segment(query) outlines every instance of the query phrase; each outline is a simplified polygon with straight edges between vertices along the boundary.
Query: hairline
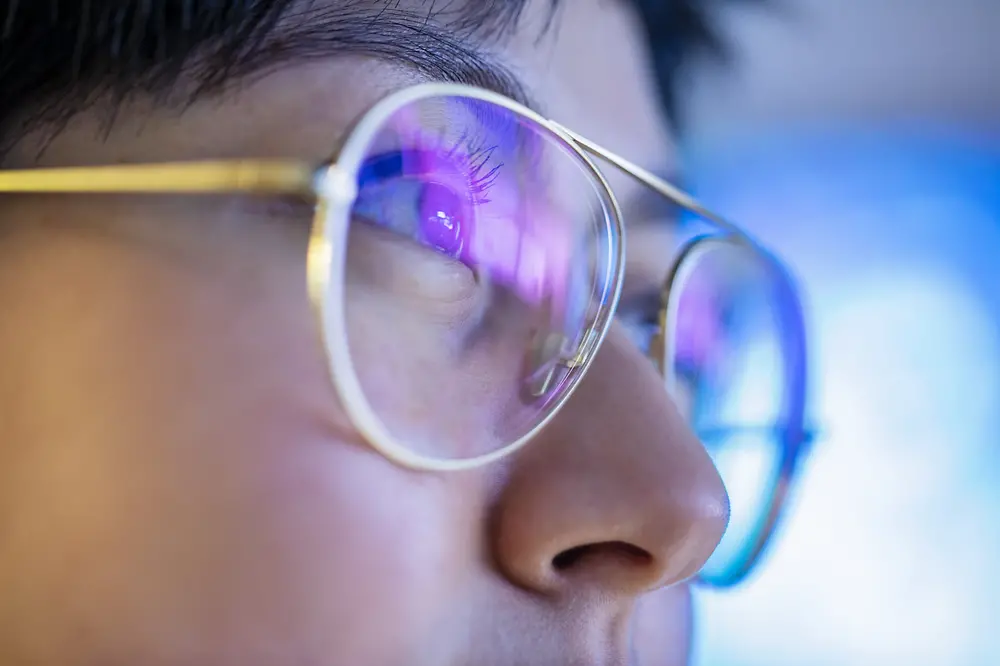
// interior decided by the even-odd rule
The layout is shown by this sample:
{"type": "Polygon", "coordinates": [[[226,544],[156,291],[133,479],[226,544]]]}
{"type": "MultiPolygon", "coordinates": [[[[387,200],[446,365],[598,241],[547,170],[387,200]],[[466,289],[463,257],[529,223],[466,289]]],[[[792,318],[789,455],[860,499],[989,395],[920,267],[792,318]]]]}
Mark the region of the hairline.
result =
{"type": "MultiPolygon", "coordinates": [[[[43,146],[58,135],[68,122],[87,111],[100,112],[102,129],[110,132],[120,111],[131,101],[150,97],[159,105],[184,108],[201,100],[222,97],[233,87],[278,70],[313,61],[350,56],[367,56],[413,70],[429,80],[462,83],[492,90],[530,107],[534,105],[522,82],[488,50],[508,37],[517,27],[528,0],[506,0],[488,3],[463,3],[458,9],[447,3],[441,9],[427,1],[425,12],[391,3],[365,2],[348,5],[290,0],[275,17],[273,25],[265,26],[250,48],[234,49],[220,54],[213,51],[227,36],[218,34],[193,50],[182,67],[166,75],[154,66],[131,75],[112,71],[69,83],[14,106],[16,112],[0,120],[0,154],[26,137],[41,135],[43,146]],[[484,10],[501,4],[504,11],[491,13],[484,10]]],[[[560,2],[550,0],[552,16],[560,2]]]]}

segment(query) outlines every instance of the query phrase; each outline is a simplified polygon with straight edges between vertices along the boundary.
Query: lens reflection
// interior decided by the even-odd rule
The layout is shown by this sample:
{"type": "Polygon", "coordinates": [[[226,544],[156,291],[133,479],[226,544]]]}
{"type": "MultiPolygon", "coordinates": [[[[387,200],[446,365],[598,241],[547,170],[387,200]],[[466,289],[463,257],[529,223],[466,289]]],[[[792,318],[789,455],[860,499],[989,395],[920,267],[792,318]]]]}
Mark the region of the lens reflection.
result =
{"type": "Polygon", "coordinates": [[[779,275],[767,257],[739,239],[710,238],[697,240],[686,253],[671,289],[668,330],[677,401],[714,459],[730,496],[731,516],[727,533],[702,574],[708,580],[736,575],[754,553],[768,518],[784,452],[782,433],[787,423],[788,388],[785,352],[783,345],[779,275]]]}
{"type": "Polygon", "coordinates": [[[738,574],[743,567],[754,555],[761,533],[765,529],[781,466],[782,444],[779,433],[773,430],[735,429],[721,429],[700,434],[723,480],[730,498],[731,511],[729,524],[721,542],[702,570],[702,576],[710,581],[722,580],[738,574]]]}
{"type": "Polygon", "coordinates": [[[398,443],[425,457],[446,460],[468,459],[492,453],[519,440],[542,421],[578,379],[581,369],[576,364],[614,287],[610,206],[605,192],[585,162],[557,136],[525,116],[493,103],[463,96],[437,97],[413,101],[395,112],[371,139],[358,174],[358,196],[351,215],[345,277],[345,302],[349,349],[365,398],[398,443]]]}

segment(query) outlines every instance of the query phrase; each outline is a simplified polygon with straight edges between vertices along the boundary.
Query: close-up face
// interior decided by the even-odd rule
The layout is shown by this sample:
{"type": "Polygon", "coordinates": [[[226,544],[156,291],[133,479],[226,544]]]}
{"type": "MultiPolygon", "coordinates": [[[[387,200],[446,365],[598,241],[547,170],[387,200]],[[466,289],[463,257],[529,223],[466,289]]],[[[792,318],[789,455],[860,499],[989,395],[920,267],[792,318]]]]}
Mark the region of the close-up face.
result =
{"type": "MultiPolygon", "coordinates": [[[[28,133],[7,154],[4,169],[270,159],[349,167],[357,189],[346,208],[297,196],[113,193],[4,195],[0,207],[0,661],[12,664],[310,664],[417,665],[612,664],[671,666],[688,663],[691,626],[690,584],[720,542],[730,511],[716,467],[650,356],[644,329],[659,315],[659,291],[680,245],[640,182],[580,150],[561,125],[649,170],[670,169],[673,159],[637,17],[625,2],[578,0],[553,13],[541,0],[527,7],[515,32],[482,42],[483,60],[511,72],[521,83],[509,91],[465,60],[469,72],[443,72],[368,53],[304,59],[242,80],[209,98],[183,106],[137,96],[118,109],[111,124],[100,102],[72,117],[58,133],[28,133]],[[455,93],[380,99],[442,77],[525,97],[534,110],[455,93]],[[617,322],[601,324],[622,291],[617,322]]],[[[395,12],[427,13],[427,3],[404,3],[378,17],[392,36],[395,12]]],[[[316,2],[307,11],[328,12],[334,3],[316,2]]]]}

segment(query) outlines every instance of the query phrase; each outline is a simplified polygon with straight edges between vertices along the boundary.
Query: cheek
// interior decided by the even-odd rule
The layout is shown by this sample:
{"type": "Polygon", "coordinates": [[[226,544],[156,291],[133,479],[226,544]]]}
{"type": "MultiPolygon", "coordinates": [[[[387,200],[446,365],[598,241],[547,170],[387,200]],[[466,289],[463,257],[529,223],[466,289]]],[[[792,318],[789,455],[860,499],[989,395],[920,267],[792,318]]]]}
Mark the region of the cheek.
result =
{"type": "Polygon", "coordinates": [[[0,627],[12,627],[15,642],[40,653],[94,651],[95,658],[134,663],[153,657],[187,663],[250,663],[261,654],[281,661],[322,659],[329,663],[391,662],[393,653],[412,649],[451,604],[469,559],[470,514],[454,508],[474,505],[466,489],[395,468],[355,440],[331,390],[306,303],[295,295],[302,276],[267,276],[253,288],[189,283],[180,275],[103,260],[102,271],[78,255],[68,290],[55,297],[42,289],[16,306],[29,322],[17,340],[2,338],[2,349],[19,349],[20,359],[10,359],[1,439],[15,445],[2,453],[0,503],[4,547],[0,552],[0,627]]]}
{"type": "Polygon", "coordinates": [[[690,651],[693,626],[692,619],[692,604],[690,590],[686,584],[657,591],[647,595],[640,600],[633,621],[633,642],[638,664],[653,666],[686,666],[690,661],[690,651]]]}

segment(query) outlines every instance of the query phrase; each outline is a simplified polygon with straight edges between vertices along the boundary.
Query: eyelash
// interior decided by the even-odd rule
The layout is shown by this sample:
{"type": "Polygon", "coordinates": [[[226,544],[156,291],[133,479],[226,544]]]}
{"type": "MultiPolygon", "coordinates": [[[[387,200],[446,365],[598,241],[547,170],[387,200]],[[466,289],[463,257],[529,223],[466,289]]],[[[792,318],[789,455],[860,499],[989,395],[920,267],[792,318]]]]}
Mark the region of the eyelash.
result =
{"type": "Polygon", "coordinates": [[[449,159],[454,161],[467,180],[468,191],[474,205],[487,204],[492,202],[488,195],[498,179],[505,162],[495,163],[494,155],[499,148],[498,144],[489,145],[485,143],[475,144],[466,132],[445,146],[445,137],[443,132],[436,137],[424,132],[417,135],[416,142],[420,150],[439,151],[449,159]]]}

